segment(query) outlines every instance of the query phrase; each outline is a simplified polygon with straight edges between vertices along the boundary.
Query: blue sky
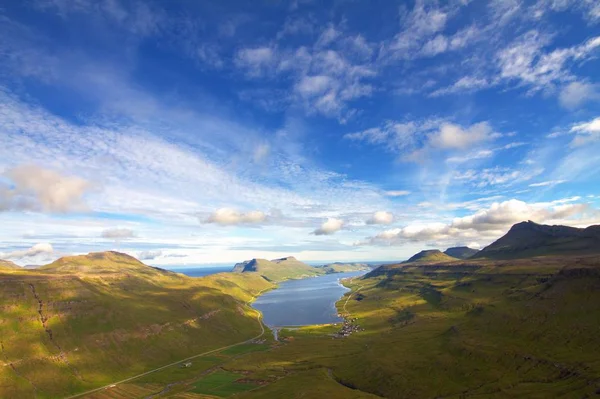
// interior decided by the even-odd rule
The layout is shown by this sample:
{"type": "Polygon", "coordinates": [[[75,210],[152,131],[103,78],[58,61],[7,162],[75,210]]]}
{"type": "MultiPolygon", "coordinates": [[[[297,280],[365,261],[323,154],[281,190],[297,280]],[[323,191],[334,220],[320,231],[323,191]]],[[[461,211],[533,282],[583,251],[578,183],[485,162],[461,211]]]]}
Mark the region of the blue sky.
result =
{"type": "Polygon", "coordinates": [[[420,249],[458,245],[485,246],[521,220],[586,226],[600,222],[600,4],[593,0],[481,1],[220,1],[32,0],[0,4],[0,256],[22,264],[46,262],[67,254],[120,249],[154,264],[233,262],[250,258],[294,255],[303,260],[402,260],[420,249]]]}

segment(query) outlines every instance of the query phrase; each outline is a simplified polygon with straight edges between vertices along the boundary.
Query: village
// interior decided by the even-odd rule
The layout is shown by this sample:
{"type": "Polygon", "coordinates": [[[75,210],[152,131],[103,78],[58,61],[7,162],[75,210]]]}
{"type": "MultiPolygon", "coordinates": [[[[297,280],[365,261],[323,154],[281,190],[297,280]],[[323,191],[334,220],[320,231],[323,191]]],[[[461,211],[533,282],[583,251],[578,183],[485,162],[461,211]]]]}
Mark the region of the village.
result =
{"type": "Polygon", "coordinates": [[[343,317],[344,321],[343,320],[342,326],[339,332],[336,333],[332,336],[335,338],[342,338],[347,337],[356,332],[360,331],[364,331],[364,329],[360,327],[357,323],[358,319],[356,318],[351,318],[346,315],[340,315],[338,316],[343,317]]]}

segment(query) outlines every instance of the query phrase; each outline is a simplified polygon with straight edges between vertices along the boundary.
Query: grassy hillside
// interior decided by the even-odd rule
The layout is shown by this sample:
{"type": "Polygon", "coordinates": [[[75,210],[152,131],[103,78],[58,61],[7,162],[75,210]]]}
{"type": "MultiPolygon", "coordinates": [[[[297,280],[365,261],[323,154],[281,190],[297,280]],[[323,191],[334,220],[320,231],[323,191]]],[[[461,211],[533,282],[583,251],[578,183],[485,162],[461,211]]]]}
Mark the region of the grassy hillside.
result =
{"type": "Polygon", "coordinates": [[[290,279],[296,279],[314,276],[325,273],[324,271],[299,261],[295,258],[290,256],[285,258],[277,259],[271,261],[264,259],[254,259],[240,263],[235,265],[233,271],[243,273],[256,273],[264,277],[270,281],[278,282],[290,279]]]}
{"type": "Polygon", "coordinates": [[[5,367],[0,367],[0,398],[57,398],[113,382],[186,357],[197,353],[244,340],[257,335],[260,331],[255,312],[244,304],[259,292],[272,286],[259,275],[229,273],[196,279],[150,267],[124,254],[102,253],[65,258],[36,270],[23,270],[0,273],[0,360],[5,367]]]}
{"type": "Polygon", "coordinates": [[[20,269],[20,266],[19,266],[11,261],[5,260],[1,260],[0,258],[0,269],[20,269]]]}
{"type": "Polygon", "coordinates": [[[591,226],[585,229],[576,228],[565,226],[556,226],[542,225],[529,221],[514,225],[507,234],[479,252],[472,258],[507,259],[513,259],[547,255],[567,255],[596,254],[600,253],[600,226],[591,226]]]}
{"type": "Polygon", "coordinates": [[[418,262],[444,262],[451,261],[456,259],[436,249],[437,250],[424,250],[416,254],[407,260],[405,263],[418,262]]]}
{"type": "Polygon", "coordinates": [[[366,271],[371,270],[368,264],[362,263],[349,263],[336,262],[336,263],[327,264],[318,268],[328,274],[337,273],[351,272],[358,271],[366,271]]]}
{"type": "Polygon", "coordinates": [[[479,252],[478,250],[463,246],[461,247],[452,247],[447,249],[444,253],[445,254],[452,257],[459,259],[465,259],[469,258],[473,256],[479,252]]]}
{"type": "Polygon", "coordinates": [[[600,356],[596,350],[600,343],[597,328],[600,323],[600,257],[546,257],[516,261],[478,261],[390,266],[384,273],[367,278],[353,280],[350,285],[354,291],[337,304],[340,311],[348,313],[364,329],[346,338],[332,339],[331,334],[339,330],[339,326],[315,326],[280,331],[281,343],[267,351],[255,352],[221,362],[218,369],[244,376],[237,381],[255,384],[256,389],[236,394],[236,398],[299,397],[319,397],[318,392],[326,392],[330,398],[364,397],[409,398],[505,398],[592,397],[600,388],[600,356]]]}

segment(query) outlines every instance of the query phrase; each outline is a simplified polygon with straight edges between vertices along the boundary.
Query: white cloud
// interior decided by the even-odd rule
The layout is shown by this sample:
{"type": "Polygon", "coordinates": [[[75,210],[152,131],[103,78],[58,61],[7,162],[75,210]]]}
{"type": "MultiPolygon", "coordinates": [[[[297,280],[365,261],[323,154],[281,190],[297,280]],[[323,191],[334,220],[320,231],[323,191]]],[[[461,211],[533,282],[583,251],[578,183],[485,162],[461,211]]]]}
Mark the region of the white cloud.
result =
{"type": "Polygon", "coordinates": [[[320,228],[316,229],[313,233],[315,235],[331,235],[340,230],[344,226],[344,221],[340,219],[334,218],[328,218],[328,220],[322,224],[320,228]]]}
{"type": "Polygon", "coordinates": [[[549,187],[564,183],[567,181],[563,180],[552,180],[550,181],[546,181],[535,183],[529,184],[529,187],[549,187]]]}
{"type": "Polygon", "coordinates": [[[572,146],[579,146],[600,140],[600,116],[588,122],[581,123],[574,126],[570,129],[570,133],[576,133],[576,136],[572,142],[572,146]]]}
{"type": "Polygon", "coordinates": [[[422,223],[414,224],[401,228],[386,230],[355,245],[402,245],[408,241],[431,243],[441,246],[451,243],[465,243],[476,239],[491,242],[507,231],[513,224],[528,220],[532,220],[538,223],[553,223],[570,224],[577,223],[577,219],[572,219],[589,213],[598,218],[598,211],[592,210],[587,203],[573,203],[581,199],[577,197],[573,197],[546,203],[528,203],[514,199],[502,202],[494,202],[489,207],[478,211],[471,215],[455,218],[450,223],[422,223]]]}
{"type": "Polygon", "coordinates": [[[277,56],[275,50],[269,47],[263,46],[264,47],[245,48],[238,51],[236,55],[235,62],[238,67],[245,68],[250,76],[256,77],[261,75],[274,67],[277,61],[277,56]]]}
{"type": "Polygon", "coordinates": [[[103,238],[117,240],[117,241],[129,239],[135,237],[135,234],[133,230],[125,228],[113,228],[105,230],[101,233],[101,237],[103,238]]]}
{"type": "Polygon", "coordinates": [[[377,211],[365,222],[368,224],[390,224],[394,221],[394,217],[392,213],[391,212],[383,211],[377,211]]]}
{"type": "Polygon", "coordinates": [[[54,252],[52,245],[48,243],[38,243],[27,249],[23,250],[19,250],[6,253],[0,252],[0,259],[18,259],[35,257],[39,255],[46,254],[50,254],[54,252]]]}
{"type": "Polygon", "coordinates": [[[161,256],[162,256],[163,252],[159,250],[147,250],[149,251],[144,251],[138,252],[136,258],[142,261],[149,260],[153,260],[161,256]]]}
{"type": "Polygon", "coordinates": [[[301,79],[296,86],[296,91],[304,97],[310,97],[321,94],[331,87],[332,83],[332,79],[327,76],[320,75],[316,76],[306,76],[301,79]]]}
{"type": "Polygon", "coordinates": [[[83,199],[84,195],[89,189],[90,185],[86,180],[76,177],[63,175],[53,170],[45,169],[35,165],[22,165],[7,170],[2,175],[9,180],[11,184],[5,187],[0,186],[0,210],[27,210],[64,213],[74,211],[81,211],[86,209],[83,199]]]}
{"type": "Polygon", "coordinates": [[[581,44],[565,48],[558,48],[546,53],[543,49],[550,43],[550,37],[532,29],[510,45],[499,51],[497,55],[500,71],[500,78],[508,80],[517,80],[532,87],[532,90],[553,89],[557,82],[573,79],[567,67],[568,62],[587,59],[600,44],[600,36],[592,38],[581,44]]]}
{"type": "Polygon", "coordinates": [[[440,127],[438,132],[429,137],[433,146],[441,148],[460,149],[470,148],[472,146],[491,139],[493,131],[490,125],[486,122],[480,122],[465,128],[455,124],[447,123],[443,123],[440,127]]]}
{"type": "Polygon", "coordinates": [[[390,190],[383,193],[387,196],[393,197],[397,197],[406,196],[411,194],[411,192],[406,190],[390,190]]]}
{"type": "Polygon", "coordinates": [[[256,210],[243,213],[230,208],[220,208],[214,212],[206,219],[205,223],[212,223],[226,226],[228,225],[251,224],[256,224],[264,222],[267,216],[264,212],[256,210]]]}
{"type": "Polygon", "coordinates": [[[565,108],[574,109],[591,100],[595,100],[600,98],[596,85],[590,84],[588,83],[575,81],[568,84],[562,88],[559,97],[560,102],[565,108]]]}

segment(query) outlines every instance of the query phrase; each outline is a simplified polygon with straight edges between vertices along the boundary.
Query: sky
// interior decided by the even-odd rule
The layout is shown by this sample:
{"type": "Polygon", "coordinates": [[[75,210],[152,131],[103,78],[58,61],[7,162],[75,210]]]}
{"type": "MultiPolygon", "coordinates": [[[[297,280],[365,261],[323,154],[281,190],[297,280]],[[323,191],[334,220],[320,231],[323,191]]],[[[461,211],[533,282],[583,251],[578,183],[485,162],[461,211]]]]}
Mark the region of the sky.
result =
{"type": "Polygon", "coordinates": [[[248,1],[0,0],[0,257],[22,265],[47,263],[62,256],[109,250],[124,251],[150,264],[175,265],[236,262],[256,257],[271,258],[293,255],[304,261],[403,260],[420,250],[465,245],[481,249],[508,231],[511,225],[524,220],[584,227],[600,222],[600,3],[594,0],[386,1],[332,0],[248,1]]]}

